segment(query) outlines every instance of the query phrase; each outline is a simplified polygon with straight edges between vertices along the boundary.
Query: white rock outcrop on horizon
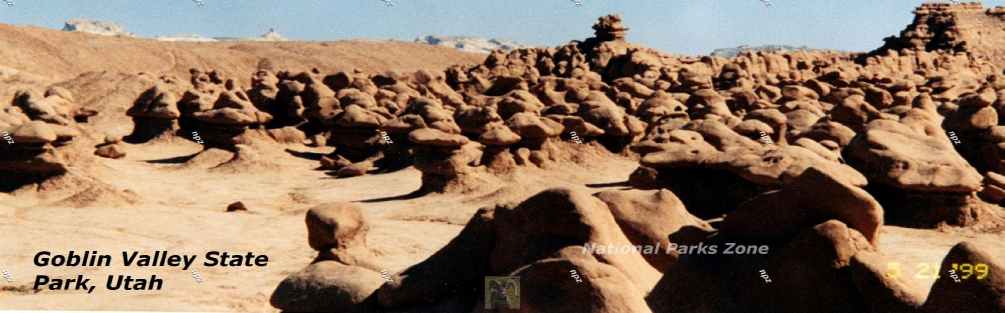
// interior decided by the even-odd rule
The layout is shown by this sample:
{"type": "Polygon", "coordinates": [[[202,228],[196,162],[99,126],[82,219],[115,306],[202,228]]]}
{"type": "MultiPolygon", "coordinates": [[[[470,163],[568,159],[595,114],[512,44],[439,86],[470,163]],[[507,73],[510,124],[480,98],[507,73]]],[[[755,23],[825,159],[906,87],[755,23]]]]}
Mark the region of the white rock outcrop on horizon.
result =
{"type": "Polygon", "coordinates": [[[195,42],[216,42],[220,40],[196,34],[178,34],[176,35],[164,36],[160,36],[154,37],[155,40],[162,41],[172,41],[195,42]]]}
{"type": "Polygon", "coordinates": [[[530,46],[507,40],[482,38],[478,37],[458,36],[444,36],[428,35],[416,38],[413,42],[454,48],[465,52],[484,53],[489,53],[494,50],[510,51],[515,49],[526,48],[530,48],[530,46]]]}
{"type": "Polygon", "coordinates": [[[66,31],[81,32],[109,36],[116,36],[133,37],[134,35],[128,32],[121,26],[114,22],[95,20],[75,18],[66,21],[62,30],[66,31]]]}

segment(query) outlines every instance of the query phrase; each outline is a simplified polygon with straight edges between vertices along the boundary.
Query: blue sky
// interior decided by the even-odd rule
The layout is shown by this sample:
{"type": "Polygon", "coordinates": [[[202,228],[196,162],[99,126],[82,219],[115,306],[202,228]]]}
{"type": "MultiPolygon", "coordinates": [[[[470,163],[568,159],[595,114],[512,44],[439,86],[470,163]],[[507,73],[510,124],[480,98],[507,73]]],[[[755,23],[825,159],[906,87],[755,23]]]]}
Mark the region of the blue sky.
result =
{"type": "MultiPolygon", "coordinates": [[[[369,38],[410,40],[424,34],[467,35],[509,39],[536,45],[556,45],[591,35],[590,27],[597,17],[612,12],[621,13],[630,29],[629,40],[670,52],[693,54],[709,53],[714,48],[767,44],[807,45],[811,47],[863,51],[879,46],[883,37],[895,34],[912,20],[911,10],[923,1],[899,0],[769,0],[773,5],[767,8],[761,0],[583,0],[580,7],[571,0],[391,0],[394,6],[386,6],[383,0],[203,0],[201,7],[191,0],[0,0],[0,22],[60,28],[65,20],[76,17],[115,21],[139,36],[183,34],[236,37],[257,36],[272,26],[288,38],[307,40],[332,40],[352,38],[369,38]],[[2,6],[3,2],[13,3],[13,6],[2,6]]],[[[985,6],[1005,5],[1005,1],[984,1],[985,6]]]]}

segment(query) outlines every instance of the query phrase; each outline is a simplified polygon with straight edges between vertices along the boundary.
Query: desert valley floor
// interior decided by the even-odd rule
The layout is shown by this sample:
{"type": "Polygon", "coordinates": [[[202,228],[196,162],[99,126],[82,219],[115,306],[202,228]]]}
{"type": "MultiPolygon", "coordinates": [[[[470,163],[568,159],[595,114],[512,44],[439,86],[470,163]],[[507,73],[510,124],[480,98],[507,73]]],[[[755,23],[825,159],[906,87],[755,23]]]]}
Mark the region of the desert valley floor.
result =
{"type": "MultiPolygon", "coordinates": [[[[39,300],[42,295],[31,292],[30,266],[7,267],[21,287],[3,300],[9,307],[42,309],[51,307],[50,301],[58,301],[61,306],[83,309],[274,312],[268,303],[269,293],[285,276],[300,269],[317,254],[307,245],[303,214],[310,207],[327,202],[358,202],[373,223],[367,242],[380,257],[389,272],[397,272],[427,257],[453,238],[477,209],[501,201],[518,201],[538,191],[557,186],[607,186],[593,190],[616,189],[638,165],[635,161],[615,156],[594,159],[588,169],[574,165],[528,174],[517,184],[506,184],[469,194],[435,194],[413,199],[395,199],[419,189],[420,173],[413,169],[339,180],[316,170],[316,162],[287,154],[274,156],[281,168],[264,168],[240,173],[209,171],[205,166],[149,162],[193,155],[202,148],[188,140],[175,143],[129,146],[127,158],[117,160],[103,159],[99,176],[144,200],[134,203],[96,201],[82,208],[62,206],[60,197],[22,197],[0,194],[4,219],[0,221],[0,233],[8,234],[7,243],[30,242],[3,249],[2,258],[26,265],[40,248],[55,251],[85,248],[102,251],[155,250],[201,254],[208,250],[264,253],[270,257],[269,267],[261,269],[229,269],[197,270],[204,281],[198,283],[189,272],[174,269],[149,271],[166,279],[165,292],[127,295],[97,290],[94,295],[46,291],[46,303],[39,300]],[[235,201],[244,201],[250,212],[226,213],[225,207],[235,201]]],[[[884,225],[879,247],[901,264],[938,264],[947,251],[961,239],[978,242],[1005,259],[1005,243],[995,234],[968,233],[951,230],[936,232],[884,225]]],[[[107,273],[129,273],[118,266],[95,270],[49,271],[55,275],[84,273],[101,278],[107,273]]],[[[289,146],[290,151],[323,152],[304,146],[289,146]]],[[[918,283],[931,284],[935,277],[924,277],[918,283]]]]}
{"type": "Polygon", "coordinates": [[[986,9],[978,3],[925,3],[915,11],[916,20],[873,52],[744,51],[733,57],[672,55],[630,42],[620,15],[602,16],[593,27],[595,36],[556,47],[495,51],[487,55],[414,43],[367,40],[328,42],[171,42],[55,31],[28,26],[0,25],[0,68],[0,271],[0,309],[43,309],[273,312],[286,311],[488,313],[513,287],[484,277],[519,277],[522,312],[575,313],[745,313],[754,306],[767,312],[1004,313],[1005,309],[1005,102],[1004,8],[986,9]],[[174,267],[35,267],[32,260],[39,251],[64,252],[70,250],[114,254],[135,250],[203,255],[210,251],[267,255],[267,267],[174,267]],[[32,279],[41,272],[56,277],[89,276],[100,284],[110,274],[157,275],[165,281],[163,291],[34,291],[32,279]],[[772,250],[758,255],[689,255],[675,251],[606,253],[586,247],[667,245],[760,244],[772,250]]]}

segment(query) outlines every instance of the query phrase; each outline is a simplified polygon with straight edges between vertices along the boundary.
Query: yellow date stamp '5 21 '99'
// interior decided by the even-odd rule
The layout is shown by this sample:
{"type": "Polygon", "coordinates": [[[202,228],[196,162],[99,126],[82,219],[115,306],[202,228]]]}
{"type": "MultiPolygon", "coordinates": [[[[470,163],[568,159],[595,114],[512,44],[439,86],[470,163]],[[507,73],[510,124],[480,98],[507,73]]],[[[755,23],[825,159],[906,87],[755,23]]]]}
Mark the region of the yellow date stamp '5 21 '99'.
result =
{"type": "MultiPolygon", "coordinates": [[[[939,270],[941,264],[927,263],[918,263],[914,264],[914,273],[905,273],[903,264],[896,262],[889,262],[887,266],[886,276],[891,278],[910,277],[917,279],[938,279],[940,276],[939,270]]],[[[953,263],[947,271],[950,276],[958,282],[962,279],[973,279],[982,280],[987,278],[989,274],[989,269],[988,264],[980,263],[953,263]]]]}

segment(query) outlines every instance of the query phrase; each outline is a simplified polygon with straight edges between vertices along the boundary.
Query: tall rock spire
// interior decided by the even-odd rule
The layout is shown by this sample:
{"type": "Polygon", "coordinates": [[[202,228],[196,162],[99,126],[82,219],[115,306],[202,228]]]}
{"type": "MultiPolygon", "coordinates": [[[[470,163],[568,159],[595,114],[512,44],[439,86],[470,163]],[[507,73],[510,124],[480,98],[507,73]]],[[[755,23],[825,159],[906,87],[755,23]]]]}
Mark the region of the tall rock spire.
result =
{"type": "Polygon", "coordinates": [[[624,41],[629,29],[622,24],[622,19],[620,15],[612,14],[600,18],[592,27],[595,31],[595,37],[601,41],[624,41]]]}

